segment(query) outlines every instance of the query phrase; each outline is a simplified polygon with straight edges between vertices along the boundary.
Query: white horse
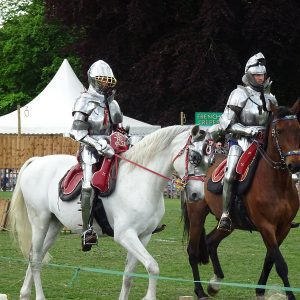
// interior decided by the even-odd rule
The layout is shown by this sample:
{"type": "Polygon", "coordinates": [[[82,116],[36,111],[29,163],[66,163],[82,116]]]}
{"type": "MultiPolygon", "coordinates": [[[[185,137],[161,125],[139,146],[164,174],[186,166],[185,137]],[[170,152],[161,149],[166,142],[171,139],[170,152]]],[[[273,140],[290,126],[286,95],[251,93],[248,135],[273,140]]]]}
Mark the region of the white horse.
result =
{"type": "MultiPolygon", "coordinates": [[[[11,207],[9,217],[12,230],[17,234],[20,247],[24,255],[30,260],[24,282],[20,292],[20,299],[30,299],[32,284],[35,284],[36,299],[41,300],[45,299],[40,275],[41,261],[46,261],[48,249],[52,246],[62,227],[65,226],[74,232],[81,233],[81,228],[78,224],[82,223],[79,198],[69,202],[64,202],[59,199],[58,188],[59,182],[63,176],[76,162],[76,158],[68,155],[50,155],[50,156],[30,158],[21,168],[11,202],[11,207]]],[[[166,184],[166,178],[161,177],[121,159],[118,170],[118,176],[115,190],[110,196],[102,198],[108,220],[114,232],[114,240],[128,251],[125,269],[126,273],[133,273],[138,262],[143,264],[149,275],[149,283],[147,292],[143,300],[156,300],[156,291],[157,279],[154,277],[159,275],[159,268],[158,264],[145,248],[150,240],[152,233],[159,223],[165,211],[164,204],[163,191],[166,184]]],[[[175,169],[186,182],[194,166],[188,162],[187,150],[201,152],[201,141],[205,133],[197,126],[192,127],[173,126],[161,129],[147,136],[126,152],[123,156],[166,177],[171,177],[175,169]]],[[[132,277],[124,275],[119,300],[128,299],[132,281],[132,277]]],[[[94,221],[94,229],[101,236],[101,228],[94,221]]]]}

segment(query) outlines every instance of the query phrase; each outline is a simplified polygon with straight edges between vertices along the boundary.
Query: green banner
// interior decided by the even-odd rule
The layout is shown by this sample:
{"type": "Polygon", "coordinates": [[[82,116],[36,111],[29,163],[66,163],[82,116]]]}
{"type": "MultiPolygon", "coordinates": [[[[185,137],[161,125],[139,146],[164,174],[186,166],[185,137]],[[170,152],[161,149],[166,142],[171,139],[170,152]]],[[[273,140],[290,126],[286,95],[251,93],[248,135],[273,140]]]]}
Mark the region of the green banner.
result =
{"type": "Polygon", "coordinates": [[[220,112],[195,112],[195,124],[199,124],[201,126],[211,126],[215,124],[219,123],[219,117],[223,114],[220,112]]]}

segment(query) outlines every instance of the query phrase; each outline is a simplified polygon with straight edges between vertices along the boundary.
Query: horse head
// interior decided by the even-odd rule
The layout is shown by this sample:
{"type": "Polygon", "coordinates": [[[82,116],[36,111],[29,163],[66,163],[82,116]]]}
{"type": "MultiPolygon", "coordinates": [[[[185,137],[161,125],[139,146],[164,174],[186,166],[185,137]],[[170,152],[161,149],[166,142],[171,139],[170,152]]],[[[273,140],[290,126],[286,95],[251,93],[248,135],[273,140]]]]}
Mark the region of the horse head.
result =
{"type": "Polygon", "coordinates": [[[282,107],[277,107],[271,104],[271,110],[273,114],[273,118],[270,125],[271,127],[269,139],[272,139],[272,143],[277,151],[277,160],[279,158],[282,169],[287,168],[292,174],[296,173],[300,171],[300,127],[297,116],[300,111],[300,100],[297,100],[292,108],[282,107]]]}
{"type": "Polygon", "coordinates": [[[185,160],[184,164],[174,161],[174,167],[178,175],[185,184],[185,199],[192,201],[199,200],[204,198],[204,184],[206,176],[206,172],[211,163],[212,158],[212,154],[208,155],[206,151],[207,146],[206,137],[206,131],[202,130],[199,125],[195,125],[191,131],[189,143],[187,144],[186,151],[185,160]]]}

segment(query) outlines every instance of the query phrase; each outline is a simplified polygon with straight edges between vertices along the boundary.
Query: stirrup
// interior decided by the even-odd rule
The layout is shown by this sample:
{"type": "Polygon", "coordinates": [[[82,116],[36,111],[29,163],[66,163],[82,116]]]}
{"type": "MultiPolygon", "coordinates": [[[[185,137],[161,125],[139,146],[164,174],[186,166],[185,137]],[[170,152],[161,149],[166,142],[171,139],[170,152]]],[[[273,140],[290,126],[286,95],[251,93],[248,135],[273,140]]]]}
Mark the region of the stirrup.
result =
{"type": "Polygon", "coordinates": [[[88,245],[98,245],[98,238],[97,234],[93,229],[92,227],[83,232],[81,236],[82,236],[83,246],[88,245]]]}
{"type": "Polygon", "coordinates": [[[232,222],[229,216],[224,216],[223,218],[222,216],[217,227],[218,230],[222,230],[224,231],[231,232],[232,230],[232,222]]]}

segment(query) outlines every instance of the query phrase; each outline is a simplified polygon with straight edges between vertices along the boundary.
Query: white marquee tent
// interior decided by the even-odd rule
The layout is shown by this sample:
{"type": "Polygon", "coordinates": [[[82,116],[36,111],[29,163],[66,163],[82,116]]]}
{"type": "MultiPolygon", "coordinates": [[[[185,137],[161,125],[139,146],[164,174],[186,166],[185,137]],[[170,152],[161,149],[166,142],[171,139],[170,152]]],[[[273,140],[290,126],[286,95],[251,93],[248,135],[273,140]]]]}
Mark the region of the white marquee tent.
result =
{"type": "MultiPolygon", "coordinates": [[[[20,109],[21,129],[21,134],[59,134],[68,135],[72,122],[72,110],[75,100],[79,97],[81,92],[84,91],[84,87],[77,77],[67,60],[65,59],[54,77],[42,92],[34,99],[29,103],[20,109]]],[[[123,127],[130,126],[130,133],[133,135],[145,135],[161,127],[159,126],[153,126],[149,124],[124,116],[123,121],[123,127]]],[[[13,112],[0,117],[0,134],[18,134],[18,111],[13,112]]]]}

